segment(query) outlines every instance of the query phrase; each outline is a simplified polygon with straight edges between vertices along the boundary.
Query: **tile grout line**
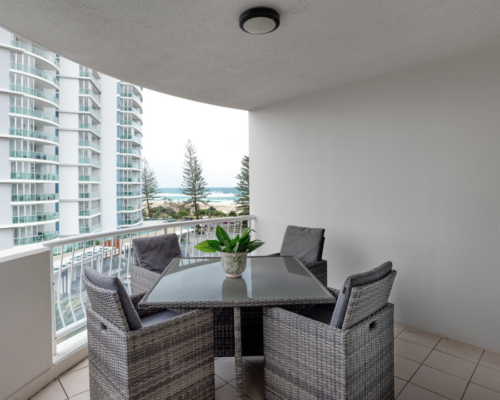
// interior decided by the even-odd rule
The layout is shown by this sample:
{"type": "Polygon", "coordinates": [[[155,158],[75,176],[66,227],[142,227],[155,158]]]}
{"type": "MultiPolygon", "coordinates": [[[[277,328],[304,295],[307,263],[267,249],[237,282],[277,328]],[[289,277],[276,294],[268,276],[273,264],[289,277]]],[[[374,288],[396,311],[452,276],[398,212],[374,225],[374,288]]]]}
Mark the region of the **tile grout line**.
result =
{"type": "MultiPolygon", "coordinates": [[[[406,383],[403,386],[403,387],[399,393],[395,398],[396,400],[404,390],[406,386],[407,386],[409,381],[402,380],[406,383]]],[[[406,330],[407,326],[405,326],[402,331],[397,334],[394,338],[394,340],[406,330]]],[[[395,353],[394,356],[396,356],[395,353]]],[[[400,377],[399,379],[401,379],[400,377]]],[[[394,376],[395,378],[395,375],[394,376]]]]}
{"type": "Polygon", "coordinates": [[[480,362],[482,357],[484,354],[485,350],[483,350],[480,357],[479,356],[478,362],[477,362],[473,372],[470,378],[467,383],[465,390],[461,398],[461,400],[463,400],[463,396],[464,397],[466,392],[470,385],[472,379],[476,371],[478,366],[479,366],[479,362],[480,362]]]}
{"type": "Polygon", "coordinates": [[[62,383],[59,378],[60,378],[60,375],[57,379],[57,380],[61,386],[66,396],[66,399],[69,399],[69,397],[62,383]]]}

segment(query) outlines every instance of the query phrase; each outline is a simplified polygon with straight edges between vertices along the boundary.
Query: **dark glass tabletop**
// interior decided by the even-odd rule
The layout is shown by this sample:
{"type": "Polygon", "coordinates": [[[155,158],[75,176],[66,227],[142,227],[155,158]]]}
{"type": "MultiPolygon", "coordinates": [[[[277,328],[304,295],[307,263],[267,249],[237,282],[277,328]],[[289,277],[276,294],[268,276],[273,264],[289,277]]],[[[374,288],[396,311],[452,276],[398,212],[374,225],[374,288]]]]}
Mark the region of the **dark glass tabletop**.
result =
{"type": "Polygon", "coordinates": [[[285,303],[296,304],[307,303],[329,303],[334,302],[334,298],[329,291],[316,280],[308,269],[294,257],[250,257],[247,261],[247,266],[241,278],[232,279],[226,277],[220,262],[220,258],[205,258],[175,259],[161,277],[153,289],[141,300],[141,304],[154,303],[162,303],[171,306],[181,303],[185,305],[202,306],[221,306],[226,307],[242,305],[267,305],[285,303]]]}

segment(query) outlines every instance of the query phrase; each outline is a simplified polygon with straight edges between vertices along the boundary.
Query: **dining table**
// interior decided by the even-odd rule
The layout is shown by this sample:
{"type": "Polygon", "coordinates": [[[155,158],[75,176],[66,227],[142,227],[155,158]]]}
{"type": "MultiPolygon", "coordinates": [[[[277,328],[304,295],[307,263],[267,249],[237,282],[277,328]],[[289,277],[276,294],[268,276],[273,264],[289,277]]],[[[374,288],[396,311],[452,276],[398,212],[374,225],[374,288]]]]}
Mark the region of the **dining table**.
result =
{"type": "Polygon", "coordinates": [[[304,306],[335,303],[335,298],[306,267],[295,256],[261,256],[247,258],[247,264],[241,278],[227,278],[222,268],[220,257],[192,258],[175,258],[161,275],[154,287],[146,293],[139,304],[173,309],[198,308],[232,308],[234,313],[234,338],[237,400],[243,399],[242,344],[242,325],[241,310],[245,307],[304,306]]]}

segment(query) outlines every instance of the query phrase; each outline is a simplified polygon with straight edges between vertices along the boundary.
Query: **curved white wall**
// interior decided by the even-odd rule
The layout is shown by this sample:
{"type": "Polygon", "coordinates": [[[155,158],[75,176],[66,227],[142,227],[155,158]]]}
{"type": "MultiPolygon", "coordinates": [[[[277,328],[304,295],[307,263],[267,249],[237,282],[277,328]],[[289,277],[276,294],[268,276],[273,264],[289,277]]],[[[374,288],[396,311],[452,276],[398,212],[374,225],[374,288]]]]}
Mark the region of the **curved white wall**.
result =
{"type": "Polygon", "coordinates": [[[466,57],[295,99],[250,112],[251,212],[258,217],[256,228],[259,238],[267,242],[260,254],[279,251],[285,227],[289,224],[326,228],[325,256],[329,265],[329,286],[339,287],[348,275],[369,269],[391,259],[399,272],[391,300],[396,304],[396,321],[445,335],[494,350],[500,351],[500,168],[500,50],[479,52],[466,57]]]}

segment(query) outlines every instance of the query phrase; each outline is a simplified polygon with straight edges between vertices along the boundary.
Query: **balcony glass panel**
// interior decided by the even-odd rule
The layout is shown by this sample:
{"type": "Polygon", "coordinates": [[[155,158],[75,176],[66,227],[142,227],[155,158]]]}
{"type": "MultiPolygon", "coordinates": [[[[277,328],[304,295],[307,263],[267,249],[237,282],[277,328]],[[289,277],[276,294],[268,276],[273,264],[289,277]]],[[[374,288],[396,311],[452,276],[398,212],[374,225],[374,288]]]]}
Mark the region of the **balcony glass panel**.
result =
{"type": "Polygon", "coordinates": [[[58,179],[58,175],[56,174],[40,173],[33,173],[15,172],[11,172],[11,179],[35,180],[57,181],[58,179]]]}
{"type": "Polygon", "coordinates": [[[134,121],[130,120],[121,120],[120,124],[123,125],[131,126],[138,130],[138,131],[142,132],[142,126],[138,123],[134,121]]]}
{"type": "Polygon", "coordinates": [[[100,146],[97,144],[91,141],[79,141],[79,146],[84,147],[90,147],[95,149],[99,151],[100,151],[100,146]]]}
{"type": "Polygon", "coordinates": [[[35,117],[47,120],[56,123],[58,123],[58,118],[53,115],[47,113],[32,109],[30,109],[22,107],[10,106],[10,113],[14,113],[19,114],[35,117]]]}
{"type": "Polygon", "coordinates": [[[120,151],[120,153],[125,154],[134,154],[140,156],[140,151],[135,149],[121,148],[120,151]]]}
{"type": "Polygon", "coordinates": [[[13,217],[13,224],[30,223],[38,222],[49,221],[55,220],[59,218],[59,214],[56,212],[46,212],[44,213],[38,213],[33,215],[21,216],[13,217]]]}
{"type": "Polygon", "coordinates": [[[79,89],[79,93],[83,95],[89,95],[94,98],[94,100],[98,103],[100,103],[100,95],[96,93],[95,93],[90,89],[79,89]]]}
{"type": "Polygon", "coordinates": [[[140,203],[135,205],[128,205],[119,207],[119,210],[122,211],[130,211],[139,210],[141,207],[140,203]]]}
{"type": "Polygon", "coordinates": [[[101,86],[100,84],[94,76],[92,72],[88,71],[80,71],[79,75],[81,76],[79,77],[85,77],[90,78],[90,79],[96,88],[101,92],[101,86]]]}
{"type": "Polygon", "coordinates": [[[101,208],[92,208],[94,209],[86,210],[80,210],[79,212],[79,216],[91,216],[97,214],[101,212],[101,208]]]}
{"type": "Polygon", "coordinates": [[[141,195],[141,192],[137,191],[133,191],[135,192],[120,192],[119,196],[127,196],[125,197],[133,196],[137,196],[141,195]]]}
{"type": "Polygon", "coordinates": [[[41,49],[34,45],[15,40],[11,41],[12,46],[18,47],[35,54],[47,60],[58,67],[59,67],[59,60],[52,54],[46,51],[41,49]]]}
{"type": "Polygon", "coordinates": [[[29,237],[21,238],[15,238],[14,241],[14,246],[33,244],[51,240],[59,238],[58,237],[58,231],[54,231],[56,232],[39,232],[38,236],[29,237]]]}
{"type": "Polygon", "coordinates": [[[123,168],[131,168],[140,169],[140,167],[139,163],[120,163],[120,167],[123,168]]]}
{"type": "Polygon", "coordinates": [[[13,62],[11,62],[10,67],[15,70],[25,72],[42,78],[47,80],[56,85],[59,86],[59,82],[57,78],[57,77],[48,74],[44,71],[36,68],[13,62]]]}
{"type": "Polygon", "coordinates": [[[142,218],[135,218],[137,219],[133,219],[123,220],[121,221],[121,225],[133,225],[141,222],[142,220],[142,218]]]}
{"type": "Polygon", "coordinates": [[[138,144],[142,144],[142,142],[141,138],[135,135],[126,134],[122,134],[121,136],[120,134],[120,139],[125,140],[131,140],[137,143],[138,144]]]}
{"type": "Polygon", "coordinates": [[[101,135],[101,133],[99,129],[92,124],[86,123],[79,123],[79,129],[82,129],[87,130],[95,134],[95,135],[100,137],[101,135]]]}
{"type": "Polygon", "coordinates": [[[18,136],[22,137],[35,138],[52,141],[55,142],[59,143],[59,139],[57,136],[50,134],[38,131],[29,130],[23,129],[10,128],[9,130],[9,134],[13,136],[18,136]]]}
{"type": "Polygon", "coordinates": [[[100,176],[88,175],[80,175],[79,177],[79,181],[91,181],[100,182],[100,176]]]}
{"type": "Polygon", "coordinates": [[[95,224],[91,227],[80,227],[80,233],[83,234],[87,233],[91,233],[95,231],[101,227],[101,223],[96,223],[98,224],[95,224]]]}
{"type": "Polygon", "coordinates": [[[91,107],[87,106],[80,106],[79,109],[82,112],[89,112],[95,119],[100,120],[100,113],[95,109],[91,107]]]}
{"type": "Polygon", "coordinates": [[[22,202],[43,201],[53,201],[58,199],[58,195],[59,194],[56,193],[52,194],[13,194],[12,197],[12,202],[22,202]]]}
{"type": "Polygon", "coordinates": [[[138,104],[142,104],[142,102],[140,98],[135,94],[134,93],[130,93],[122,92],[121,95],[121,97],[125,97],[134,99],[138,104]]]}
{"type": "Polygon", "coordinates": [[[10,150],[10,157],[17,158],[24,158],[40,160],[53,161],[57,162],[58,160],[58,156],[53,154],[49,154],[41,152],[22,151],[10,150]]]}
{"type": "Polygon", "coordinates": [[[122,182],[140,182],[140,178],[138,177],[120,177],[119,181],[122,182]]]}
{"type": "Polygon", "coordinates": [[[83,193],[79,193],[79,198],[83,199],[94,198],[98,198],[102,195],[101,194],[100,192],[81,192],[83,193]]]}
{"type": "Polygon", "coordinates": [[[43,98],[54,103],[59,104],[59,99],[56,97],[41,90],[36,89],[14,84],[11,83],[9,87],[11,89],[10,90],[35,96],[41,98],[43,98]]]}
{"type": "Polygon", "coordinates": [[[82,164],[87,164],[95,166],[100,166],[100,164],[99,160],[96,160],[92,158],[79,158],[79,163],[82,164]]]}

